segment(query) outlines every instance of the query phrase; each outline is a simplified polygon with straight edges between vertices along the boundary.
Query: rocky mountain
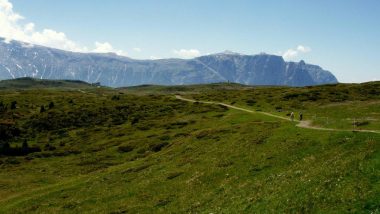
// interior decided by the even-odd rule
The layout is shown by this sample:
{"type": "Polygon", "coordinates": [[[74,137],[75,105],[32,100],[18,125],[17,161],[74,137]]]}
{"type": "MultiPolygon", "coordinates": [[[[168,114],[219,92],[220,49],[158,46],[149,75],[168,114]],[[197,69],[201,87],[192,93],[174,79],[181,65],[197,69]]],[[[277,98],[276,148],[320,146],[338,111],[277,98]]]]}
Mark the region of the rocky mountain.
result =
{"type": "Polygon", "coordinates": [[[285,62],[281,56],[264,54],[256,55],[245,55],[229,52],[204,56],[187,60],[181,59],[137,60],[112,54],[80,53],[71,52],[14,41],[8,42],[0,38],[0,80],[22,77],[29,77],[45,79],[57,79],[80,80],[92,83],[99,82],[103,85],[114,87],[131,86],[145,84],[173,85],[194,84],[221,82],[233,82],[251,85],[278,85],[301,86],[335,83],[338,82],[334,75],[318,66],[307,64],[303,61],[297,62],[285,62]]]}

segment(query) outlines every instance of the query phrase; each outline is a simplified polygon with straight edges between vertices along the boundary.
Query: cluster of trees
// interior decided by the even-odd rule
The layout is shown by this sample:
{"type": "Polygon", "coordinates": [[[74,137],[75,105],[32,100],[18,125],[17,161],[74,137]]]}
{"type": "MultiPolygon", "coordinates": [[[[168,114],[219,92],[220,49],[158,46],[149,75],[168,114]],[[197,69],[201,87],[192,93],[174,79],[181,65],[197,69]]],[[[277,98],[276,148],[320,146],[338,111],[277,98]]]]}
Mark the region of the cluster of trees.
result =
{"type": "MultiPolygon", "coordinates": [[[[40,109],[40,113],[46,112],[47,107],[48,109],[53,109],[55,105],[54,102],[51,101],[46,108],[44,105],[41,105],[40,109]]],[[[0,113],[4,113],[7,112],[8,108],[8,104],[6,104],[2,101],[0,101],[0,113]]],[[[12,110],[16,109],[17,107],[17,101],[12,101],[9,106],[9,109],[12,110]]]]}
{"type": "MultiPolygon", "coordinates": [[[[17,108],[17,101],[13,101],[7,104],[0,100],[0,113],[2,116],[3,121],[1,121],[0,126],[0,155],[15,156],[21,156],[26,155],[30,153],[36,152],[40,152],[42,150],[38,147],[34,146],[35,147],[30,147],[26,141],[22,142],[22,146],[12,146],[11,142],[15,142],[23,138],[25,134],[25,130],[21,127],[17,126],[17,125],[13,120],[9,118],[9,110],[13,110],[17,108]]],[[[54,102],[50,102],[48,106],[49,110],[50,109],[54,108],[54,102]]],[[[44,112],[46,107],[41,106],[40,112],[44,112]]]]}
{"type": "Polygon", "coordinates": [[[0,142],[5,142],[16,137],[20,136],[21,132],[21,131],[15,124],[11,123],[4,123],[0,124],[0,142]]]}
{"type": "Polygon", "coordinates": [[[0,155],[15,156],[23,156],[32,153],[37,152],[41,152],[41,150],[39,147],[33,146],[35,147],[30,147],[27,142],[28,141],[24,141],[22,144],[22,146],[20,148],[19,146],[13,147],[7,142],[2,143],[0,147],[0,155]]]}
{"type": "MultiPolygon", "coordinates": [[[[50,102],[48,106],[48,109],[53,109],[55,105],[54,102],[50,102]]],[[[41,105],[40,109],[40,113],[42,113],[46,111],[46,109],[44,105],[41,105]]]]}
{"type": "MultiPolygon", "coordinates": [[[[2,101],[0,101],[0,113],[3,113],[7,111],[8,109],[8,105],[6,104],[2,101]]],[[[17,101],[12,101],[10,104],[10,110],[13,110],[17,108],[17,101]]]]}

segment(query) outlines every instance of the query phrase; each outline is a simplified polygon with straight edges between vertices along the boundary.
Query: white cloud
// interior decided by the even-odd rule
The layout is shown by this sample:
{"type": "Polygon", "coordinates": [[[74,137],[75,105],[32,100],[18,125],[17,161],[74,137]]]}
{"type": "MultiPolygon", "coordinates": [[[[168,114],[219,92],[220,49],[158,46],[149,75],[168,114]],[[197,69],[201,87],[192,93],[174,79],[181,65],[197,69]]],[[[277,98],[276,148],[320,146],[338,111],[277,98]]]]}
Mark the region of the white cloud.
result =
{"type": "Polygon", "coordinates": [[[297,51],[304,53],[307,53],[311,51],[311,48],[306,46],[299,45],[298,47],[297,45],[297,51]]]}
{"type": "Polygon", "coordinates": [[[3,37],[7,40],[19,40],[25,42],[57,48],[72,51],[84,51],[88,50],[84,47],[67,38],[64,33],[55,31],[50,29],[45,29],[41,31],[35,31],[35,24],[30,22],[23,25],[21,22],[24,20],[24,17],[19,14],[14,12],[12,3],[7,0],[0,0],[0,37],[3,37]]]}
{"type": "Polygon", "coordinates": [[[77,43],[67,38],[67,37],[63,32],[59,32],[49,29],[45,29],[40,32],[35,32],[35,31],[28,37],[29,41],[26,41],[32,43],[46,46],[65,50],[79,52],[87,52],[88,50],[86,47],[78,45],[77,43]]]}
{"type": "MultiPolygon", "coordinates": [[[[25,18],[21,15],[16,12],[14,12],[12,3],[7,0],[0,0],[0,37],[4,37],[6,41],[17,40],[29,43],[51,47],[65,50],[69,51],[82,52],[89,52],[88,48],[68,38],[65,33],[53,30],[54,29],[44,29],[40,31],[35,31],[35,24],[31,22],[26,23],[23,24],[25,18]]],[[[121,55],[125,55],[124,51],[116,50],[108,43],[104,45],[106,43],[95,44],[95,50],[103,50],[107,47],[111,51],[121,55]]]]}
{"type": "Polygon", "coordinates": [[[134,48],[132,49],[136,52],[141,52],[143,50],[140,48],[134,48]]]}
{"type": "Polygon", "coordinates": [[[35,25],[34,23],[30,23],[26,24],[24,28],[26,33],[29,33],[34,31],[35,25]]]}
{"type": "Polygon", "coordinates": [[[110,43],[106,42],[103,43],[99,42],[95,42],[95,49],[91,52],[100,53],[115,53],[122,56],[126,56],[127,54],[127,53],[121,50],[114,49],[112,45],[110,43]]]}
{"type": "Polygon", "coordinates": [[[187,49],[183,49],[179,50],[173,50],[173,53],[181,58],[192,58],[197,57],[201,55],[200,51],[196,49],[191,49],[185,50],[187,49]]]}
{"type": "Polygon", "coordinates": [[[94,52],[103,53],[107,53],[112,52],[113,48],[111,44],[107,42],[104,43],[96,42],[95,43],[96,48],[93,50],[94,52]]]}
{"type": "Polygon", "coordinates": [[[300,45],[299,45],[294,49],[289,49],[282,54],[283,58],[286,60],[290,60],[296,58],[301,54],[305,54],[311,52],[311,48],[306,46],[300,45]]]}

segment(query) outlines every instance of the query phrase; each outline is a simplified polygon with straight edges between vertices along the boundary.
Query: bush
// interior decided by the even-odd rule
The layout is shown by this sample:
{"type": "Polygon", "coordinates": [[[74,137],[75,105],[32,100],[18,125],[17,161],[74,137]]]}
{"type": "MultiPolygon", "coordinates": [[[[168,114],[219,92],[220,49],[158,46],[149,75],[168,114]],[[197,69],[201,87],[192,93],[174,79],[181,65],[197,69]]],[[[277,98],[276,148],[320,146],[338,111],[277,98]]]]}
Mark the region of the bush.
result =
{"type": "Polygon", "coordinates": [[[54,102],[50,102],[49,105],[49,109],[50,109],[54,108],[55,104],[54,106],[54,102]]]}
{"type": "Polygon", "coordinates": [[[118,148],[119,152],[124,152],[125,153],[130,152],[134,150],[134,147],[129,145],[125,146],[119,146],[118,148]]]}
{"type": "Polygon", "coordinates": [[[17,102],[16,101],[12,101],[14,102],[11,102],[11,108],[10,106],[11,110],[17,109],[16,108],[17,102]]]}
{"type": "Polygon", "coordinates": [[[19,147],[11,147],[9,143],[4,143],[2,147],[0,147],[0,154],[8,156],[24,156],[30,154],[30,153],[41,152],[41,150],[38,146],[31,147],[30,148],[28,144],[25,140],[21,148],[19,147]]]}
{"type": "Polygon", "coordinates": [[[1,100],[0,103],[0,113],[3,113],[7,111],[7,105],[5,105],[1,100]]]}
{"type": "Polygon", "coordinates": [[[132,125],[134,125],[138,123],[139,121],[140,120],[136,117],[132,119],[131,124],[132,125]]]}
{"type": "Polygon", "coordinates": [[[44,147],[44,150],[47,151],[52,151],[56,150],[56,147],[50,144],[46,144],[44,147]]]}
{"type": "Polygon", "coordinates": [[[367,121],[357,121],[352,124],[358,127],[361,126],[363,126],[369,125],[369,123],[371,122],[367,121]]]}
{"type": "Polygon", "coordinates": [[[4,142],[19,136],[21,133],[20,129],[18,128],[13,124],[0,124],[0,142],[2,141],[4,142]]]}
{"type": "Polygon", "coordinates": [[[120,96],[119,96],[116,95],[112,96],[111,100],[117,101],[120,100],[120,96]]]}
{"type": "Polygon", "coordinates": [[[275,107],[276,111],[280,112],[284,109],[280,106],[277,106],[275,107]]]}
{"type": "Polygon", "coordinates": [[[150,146],[150,150],[154,152],[158,152],[162,150],[162,149],[168,145],[168,144],[167,142],[164,142],[160,143],[154,144],[150,146]]]}
{"type": "Polygon", "coordinates": [[[246,103],[248,106],[252,106],[256,104],[257,102],[255,100],[251,99],[249,100],[247,100],[246,103]]]}
{"type": "Polygon", "coordinates": [[[40,108],[40,113],[42,113],[46,111],[44,106],[42,105],[40,108]]]}

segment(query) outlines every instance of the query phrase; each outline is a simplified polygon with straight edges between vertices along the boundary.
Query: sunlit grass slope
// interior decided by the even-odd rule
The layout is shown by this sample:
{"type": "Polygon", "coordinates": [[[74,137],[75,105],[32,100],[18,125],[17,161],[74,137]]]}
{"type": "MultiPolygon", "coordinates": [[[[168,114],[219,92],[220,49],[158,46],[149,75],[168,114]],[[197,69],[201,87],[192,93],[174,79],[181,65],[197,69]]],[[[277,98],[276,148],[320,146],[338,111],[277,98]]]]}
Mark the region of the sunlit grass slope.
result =
{"type": "MultiPolygon", "coordinates": [[[[335,118],[355,118],[358,112],[367,118],[374,118],[362,128],[377,129],[377,106],[379,85],[340,85],[305,88],[293,88],[249,87],[227,84],[215,84],[206,86],[169,87],[147,86],[140,88],[111,89],[92,87],[74,90],[54,89],[0,90],[0,101],[8,108],[0,113],[1,145],[9,145],[8,154],[0,156],[0,213],[284,213],[375,213],[380,211],[380,135],[367,133],[310,130],[296,127],[294,123],[259,114],[254,114],[228,109],[224,106],[185,102],[174,98],[174,94],[201,100],[219,101],[260,111],[266,111],[285,116],[290,111],[303,111],[307,119],[326,117],[335,118]],[[309,98],[316,90],[321,94],[316,98],[309,98]],[[16,108],[9,108],[13,101],[17,101],[16,108]],[[340,92],[345,87],[349,93],[340,92]],[[33,147],[41,150],[32,152],[33,147]],[[347,95],[343,100],[342,93],[347,95]]],[[[351,123],[328,124],[315,120],[315,124],[322,126],[350,127],[351,123]]]]}

